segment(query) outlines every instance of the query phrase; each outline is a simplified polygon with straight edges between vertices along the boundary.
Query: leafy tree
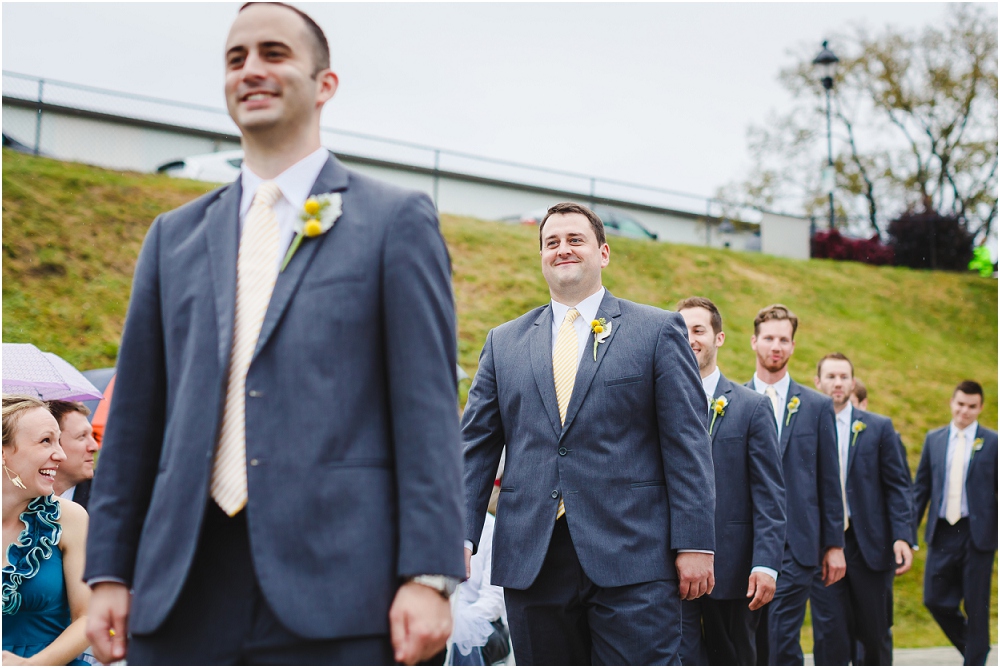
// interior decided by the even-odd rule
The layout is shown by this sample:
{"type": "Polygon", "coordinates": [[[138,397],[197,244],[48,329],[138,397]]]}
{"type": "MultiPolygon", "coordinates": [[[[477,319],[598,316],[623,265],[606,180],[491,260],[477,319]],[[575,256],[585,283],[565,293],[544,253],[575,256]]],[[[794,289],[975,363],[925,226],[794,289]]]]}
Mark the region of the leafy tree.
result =
{"type": "MultiPolygon", "coordinates": [[[[831,47],[841,59],[832,92],[832,108],[836,179],[835,202],[838,221],[863,220],[878,233],[885,233],[887,221],[907,212],[936,212],[955,219],[980,240],[990,234],[997,217],[997,155],[998,139],[997,16],[982,6],[950,5],[945,22],[914,34],[890,27],[874,37],[862,26],[830,38],[831,47]]],[[[736,204],[825,216],[828,210],[827,193],[821,189],[820,174],[826,163],[826,97],[812,62],[817,44],[808,44],[793,53],[797,63],[781,72],[780,80],[797,102],[786,114],[773,113],[762,126],[750,127],[747,138],[754,165],[745,180],[720,189],[719,198],[736,204]]]]}

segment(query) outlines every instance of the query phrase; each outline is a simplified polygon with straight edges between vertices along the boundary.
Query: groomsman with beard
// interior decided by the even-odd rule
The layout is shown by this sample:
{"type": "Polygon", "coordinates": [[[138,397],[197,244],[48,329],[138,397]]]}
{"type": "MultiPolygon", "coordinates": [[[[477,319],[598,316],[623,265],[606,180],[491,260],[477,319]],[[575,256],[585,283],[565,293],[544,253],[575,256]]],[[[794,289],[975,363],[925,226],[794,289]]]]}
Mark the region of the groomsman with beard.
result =
{"type": "Polygon", "coordinates": [[[695,600],[683,601],[681,660],[683,665],[757,665],[756,632],[763,608],[773,597],[783,552],[785,536],[785,495],[778,453],[777,432],[771,404],[768,399],[724,377],[717,365],[718,350],[725,342],[721,314],[714,303],[704,297],[690,297],[678,303],[676,309],[685,320],[691,347],[697,358],[708,407],[717,493],[715,523],[718,544],[726,546],[717,554],[715,565],[716,586],[712,593],[695,600]]]}
{"type": "Polygon", "coordinates": [[[787,364],[794,351],[798,318],[783,305],[774,304],[760,310],[755,319],[751,346],[756,354],[756,372],[747,386],[769,397],[776,419],[786,498],[795,500],[787,506],[785,549],[774,598],[758,630],[758,661],[775,665],[804,665],[804,657],[800,643],[800,635],[814,574],[819,570],[825,585],[829,586],[843,578],[846,568],[844,553],[844,522],[833,403],[828,397],[798,384],[788,375],[787,364]],[[767,653],[763,651],[762,636],[766,637],[767,653]]]}
{"type": "Polygon", "coordinates": [[[929,507],[925,537],[928,548],[924,587],[924,603],[949,639],[963,655],[965,665],[984,665],[989,652],[990,604],[990,584],[997,547],[998,507],[998,434],[977,422],[984,405],[983,389],[979,383],[966,379],[955,388],[951,401],[952,420],[950,425],[929,432],[926,437],[914,485],[915,531],[925,511],[929,507]],[[958,607],[964,602],[965,615],[958,607]]]}
{"type": "Polygon", "coordinates": [[[811,600],[815,646],[814,657],[818,665],[863,665],[892,665],[893,578],[910,570],[912,562],[911,544],[914,540],[911,526],[910,477],[898,436],[889,418],[852,407],[850,399],[854,386],[853,365],[842,353],[830,353],[818,361],[816,387],[833,399],[844,494],[845,524],[845,552],[848,568],[844,579],[829,587],[823,587],[818,578],[814,579],[811,600]],[[855,638],[860,642],[862,651],[852,658],[852,648],[855,638]]]}

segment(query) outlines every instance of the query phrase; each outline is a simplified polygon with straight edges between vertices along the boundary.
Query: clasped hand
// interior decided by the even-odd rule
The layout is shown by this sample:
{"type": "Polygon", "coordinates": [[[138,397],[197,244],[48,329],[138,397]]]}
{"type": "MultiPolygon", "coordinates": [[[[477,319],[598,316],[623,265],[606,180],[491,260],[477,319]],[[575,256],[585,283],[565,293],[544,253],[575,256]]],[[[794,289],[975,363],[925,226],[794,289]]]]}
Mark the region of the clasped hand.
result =
{"type": "Polygon", "coordinates": [[[683,552],[678,554],[675,563],[679,581],[679,595],[682,600],[692,600],[711,593],[715,586],[714,567],[714,554],[695,552],[683,552]]]}

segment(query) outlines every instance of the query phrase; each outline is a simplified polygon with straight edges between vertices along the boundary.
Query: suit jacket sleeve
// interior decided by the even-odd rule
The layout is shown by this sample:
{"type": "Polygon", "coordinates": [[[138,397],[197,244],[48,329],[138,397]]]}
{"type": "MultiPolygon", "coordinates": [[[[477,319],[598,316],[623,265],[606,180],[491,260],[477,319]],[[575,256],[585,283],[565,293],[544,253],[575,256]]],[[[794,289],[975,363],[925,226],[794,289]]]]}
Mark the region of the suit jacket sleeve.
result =
{"type": "Polygon", "coordinates": [[[696,360],[688,342],[685,323],[679,314],[670,312],[660,329],[655,352],[654,368],[655,396],[660,442],[670,513],[670,550],[715,550],[715,480],[710,441],[707,430],[707,403],[696,360]]]}
{"type": "MultiPolygon", "coordinates": [[[[461,466],[456,369],[457,342],[455,310],[451,291],[450,262],[432,203],[426,196],[413,194],[404,201],[388,227],[382,266],[382,295],[387,377],[398,493],[399,522],[398,573],[401,577],[420,574],[440,574],[464,578],[462,547],[461,466]]],[[[357,336],[371,336],[366,332],[358,332],[357,336]]]]}
{"type": "Polygon", "coordinates": [[[462,434],[465,448],[465,473],[464,480],[466,511],[465,539],[473,543],[475,553],[482,532],[490,496],[496,476],[505,440],[500,410],[493,351],[493,333],[491,329],[480,356],[479,367],[470,389],[464,414],[462,434]]]}
{"type": "Polygon", "coordinates": [[[100,475],[96,476],[89,511],[91,515],[84,580],[107,576],[131,585],[139,538],[154,485],[163,441],[166,412],[166,373],[159,279],[159,232],[162,222],[158,217],[148,232],[138,259],[132,283],[132,292],[118,357],[115,396],[111,406],[100,462],[100,475]]]}
{"type": "Polygon", "coordinates": [[[844,548],[844,518],[843,499],[840,482],[840,468],[836,432],[836,420],[831,400],[827,399],[822,403],[817,427],[818,433],[817,471],[820,518],[820,543],[822,552],[833,547],[844,548]]]}
{"type": "Polygon", "coordinates": [[[912,503],[911,482],[898,438],[892,422],[889,420],[883,424],[879,446],[880,472],[884,496],[889,517],[893,541],[902,540],[910,543],[912,536],[912,503]]]}
{"type": "MultiPolygon", "coordinates": [[[[921,521],[930,499],[932,488],[932,472],[930,446],[930,437],[929,433],[924,443],[921,456],[913,486],[913,536],[917,535],[921,521]]],[[[934,516],[933,508],[931,515],[934,516]]]]}
{"type": "Polygon", "coordinates": [[[753,512],[754,541],[752,566],[762,566],[780,571],[785,542],[786,520],[786,497],[780,458],[776,423],[770,401],[767,397],[760,396],[753,409],[748,436],[749,472],[753,512]]]}

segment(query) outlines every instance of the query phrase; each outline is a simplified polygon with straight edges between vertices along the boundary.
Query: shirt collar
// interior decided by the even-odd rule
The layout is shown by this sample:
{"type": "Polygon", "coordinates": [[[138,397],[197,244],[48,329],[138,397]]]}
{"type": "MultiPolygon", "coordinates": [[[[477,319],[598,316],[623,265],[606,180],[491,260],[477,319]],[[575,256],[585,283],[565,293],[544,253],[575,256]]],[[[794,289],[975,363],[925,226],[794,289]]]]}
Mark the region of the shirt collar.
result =
{"type": "Polygon", "coordinates": [[[964,432],[967,444],[971,444],[974,440],[978,429],[978,421],[975,421],[963,430],[959,429],[954,422],[950,422],[949,440],[954,440],[957,436],[959,432],[964,432]]]}
{"type": "MultiPolygon", "coordinates": [[[[583,300],[575,306],[584,322],[589,323],[595,319],[606,291],[603,285],[597,292],[583,300]]],[[[553,321],[556,325],[560,325],[569,309],[573,307],[559,303],[552,299],[551,306],[553,313],[553,321]]]]}
{"type": "Polygon", "coordinates": [[[836,413],[836,418],[838,421],[849,425],[851,420],[853,406],[849,401],[846,406],[840,411],[836,413]]]}
{"type": "MultiPolygon", "coordinates": [[[[782,378],[773,385],[780,400],[785,400],[788,395],[790,384],[790,375],[786,372],[782,378]]],[[[755,373],[753,379],[754,389],[759,393],[763,394],[768,384],[761,380],[755,373]]]]}
{"type": "Polygon", "coordinates": [[[702,379],[704,391],[709,398],[714,398],[721,375],[720,369],[716,366],[712,373],[702,379]]]}
{"type": "MultiPolygon", "coordinates": [[[[302,159],[271,180],[278,185],[283,197],[296,212],[302,208],[315,182],[330,156],[328,149],[321,147],[302,159]]],[[[251,171],[244,160],[241,167],[242,191],[240,214],[243,218],[248,212],[258,188],[265,180],[251,171]]]]}

